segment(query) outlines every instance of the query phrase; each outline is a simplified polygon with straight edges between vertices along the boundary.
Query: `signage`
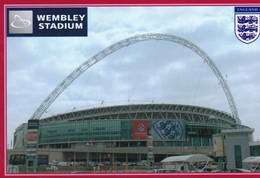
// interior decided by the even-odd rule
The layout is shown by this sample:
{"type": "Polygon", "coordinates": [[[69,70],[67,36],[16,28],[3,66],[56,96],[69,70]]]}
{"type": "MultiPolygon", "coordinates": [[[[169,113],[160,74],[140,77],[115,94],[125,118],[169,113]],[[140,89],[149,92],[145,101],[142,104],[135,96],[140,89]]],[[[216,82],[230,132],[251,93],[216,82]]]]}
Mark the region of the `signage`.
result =
{"type": "Polygon", "coordinates": [[[28,143],[27,145],[27,149],[36,149],[37,144],[36,143],[34,144],[28,143]]]}
{"type": "Polygon", "coordinates": [[[214,135],[213,138],[213,146],[215,157],[222,157],[224,156],[223,147],[223,139],[221,135],[214,135]]]}
{"type": "Polygon", "coordinates": [[[259,36],[260,14],[260,7],[235,7],[235,13],[234,22],[235,34],[238,39],[244,43],[248,44],[254,42],[259,36]]]}
{"type": "Polygon", "coordinates": [[[34,156],[27,156],[27,159],[36,159],[36,157],[34,156]]]}
{"type": "Polygon", "coordinates": [[[133,121],[133,138],[134,140],[138,140],[147,139],[147,128],[149,128],[150,122],[151,121],[145,120],[135,120],[137,121],[133,121]]]}
{"type": "Polygon", "coordinates": [[[27,152],[26,157],[27,155],[26,164],[26,168],[33,168],[35,172],[37,167],[37,162],[38,150],[37,141],[39,125],[39,120],[35,120],[37,119],[33,120],[29,120],[28,123],[27,140],[27,152]]]}
{"type": "Polygon", "coordinates": [[[39,129],[39,120],[33,119],[35,120],[29,120],[28,123],[28,133],[30,130],[30,133],[38,130],[31,130],[34,129],[39,129]]]}
{"type": "Polygon", "coordinates": [[[7,8],[7,36],[66,36],[87,36],[87,7],[74,7],[72,8],[7,8]]]}

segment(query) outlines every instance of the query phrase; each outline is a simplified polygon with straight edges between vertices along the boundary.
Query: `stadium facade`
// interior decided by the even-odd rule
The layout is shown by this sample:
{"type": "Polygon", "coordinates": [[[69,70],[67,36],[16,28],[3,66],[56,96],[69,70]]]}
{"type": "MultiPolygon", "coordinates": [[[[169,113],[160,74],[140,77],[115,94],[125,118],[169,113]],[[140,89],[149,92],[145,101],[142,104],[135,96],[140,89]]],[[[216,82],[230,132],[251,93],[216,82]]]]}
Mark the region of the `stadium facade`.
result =
{"type": "MultiPolygon", "coordinates": [[[[84,161],[88,159],[94,161],[102,161],[104,155],[110,154],[117,158],[118,161],[139,161],[147,159],[147,129],[151,129],[153,141],[153,151],[155,162],[159,162],[168,155],[178,155],[200,153],[214,157],[213,142],[213,135],[221,133],[221,130],[229,129],[239,129],[248,127],[238,124],[231,114],[221,111],[204,107],[187,105],[165,104],[136,104],[134,105],[124,105],[95,108],[59,114],[58,115],[46,118],[40,120],[40,125],[38,133],[38,146],[39,150],[54,150],[58,153],[53,158],[63,161],[73,160],[80,161],[84,161]]],[[[17,128],[14,134],[14,149],[22,149],[26,150],[27,144],[27,124],[25,123],[17,128]]]]}

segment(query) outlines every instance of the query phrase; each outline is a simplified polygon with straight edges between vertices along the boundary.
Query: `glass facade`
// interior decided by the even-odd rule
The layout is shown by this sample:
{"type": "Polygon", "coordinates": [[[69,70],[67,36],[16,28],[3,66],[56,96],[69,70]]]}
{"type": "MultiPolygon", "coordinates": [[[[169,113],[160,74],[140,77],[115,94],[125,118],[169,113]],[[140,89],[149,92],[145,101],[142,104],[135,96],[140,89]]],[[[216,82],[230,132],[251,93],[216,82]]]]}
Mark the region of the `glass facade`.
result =
{"type": "Polygon", "coordinates": [[[253,156],[260,156],[260,145],[255,145],[257,146],[250,146],[250,155],[253,156]]]}
{"type": "MultiPolygon", "coordinates": [[[[103,120],[99,121],[94,121],[59,123],[47,125],[41,125],[39,131],[39,145],[56,144],[65,144],[79,142],[88,142],[92,140],[96,142],[104,141],[113,142],[115,138],[117,142],[121,141],[121,144],[116,144],[120,146],[124,145],[130,147],[131,147],[133,141],[139,141],[133,139],[133,120],[103,120]]],[[[219,133],[224,128],[208,126],[187,125],[187,124],[183,126],[185,138],[181,140],[154,140],[153,145],[156,147],[167,146],[165,147],[184,146],[212,146],[212,135],[219,133]]]]}
{"type": "Polygon", "coordinates": [[[50,125],[40,126],[39,143],[39,144],[58,143],[78,142],[87,142],[91,140],[91,139],[96,141],[109,140],[120,139],[121,133],[121,121],[103,121],[101,122],[93,121],[91,122],[79,122],[63,123],[50,125]]]}
{"type": "Polygon", "coordinates": [[[121,127],[122,125],[121,129],[122,127],[121,132],[121,140],[132,140],[133,138],[133,121],[121,121],[121,127]]]}
{"type": "Polygon", "coordinates": [[[103,121],[101,122],[88,122],[89,126],[89,132],[86,134],[88,135],[87,140],[93,139],[94,140],[100,141],[105,140],[109,140],[120,139],[121,133],[121,121],[103,121]]]}

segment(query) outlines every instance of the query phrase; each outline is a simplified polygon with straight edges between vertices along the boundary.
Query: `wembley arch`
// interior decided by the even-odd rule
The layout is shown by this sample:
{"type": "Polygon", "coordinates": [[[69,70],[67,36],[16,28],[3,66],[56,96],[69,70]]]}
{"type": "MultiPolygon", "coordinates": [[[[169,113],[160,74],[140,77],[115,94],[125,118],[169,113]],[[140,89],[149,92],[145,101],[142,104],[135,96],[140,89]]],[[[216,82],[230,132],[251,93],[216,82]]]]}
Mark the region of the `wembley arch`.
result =
{"type": "Polygon", "coordinates": [[[152,33],[147,34],[137,35],[120,41],[102,50],[87,60],[82,64],[78,67],[69,75],[53,90],[36,110],[33,114],[30,119],[40,119],[43,114],[61,93],[77,78],[89,68],[107,56],[115,52],[120,49],[139,42],[153,40],[160,40],[167,41],[179,44],[184,46],[195,52],[198,56],[199,55],[210,68],[217,78],[222,87],[227,99],[233,116],[237,124],[242,124],[239,118],[237,109],[232,95],[230,90],[223,76],[215,64],[209,56],[200,48],[196,45],[189,41],[183,38],[176,36],[168,34],[152,33]]]}

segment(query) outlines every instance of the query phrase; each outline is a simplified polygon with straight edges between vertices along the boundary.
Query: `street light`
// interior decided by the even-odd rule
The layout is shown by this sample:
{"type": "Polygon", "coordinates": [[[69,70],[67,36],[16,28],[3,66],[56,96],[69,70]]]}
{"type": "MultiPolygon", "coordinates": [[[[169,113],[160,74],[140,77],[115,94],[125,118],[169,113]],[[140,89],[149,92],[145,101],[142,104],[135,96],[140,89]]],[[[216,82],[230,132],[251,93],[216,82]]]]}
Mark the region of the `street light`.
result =
{"type": "Polygon", "coordinates": [[[86,169],[87,169],[89,161],[89,145],[91,145],[87,142],[85,145],[87,149],[87,153],[86,157],[87,155],[86,162],[86,169]]]}
{"type": "Polygon", "coordinates": [[[141,155],[139,151],[140,144],[140,140],[138,138],[137,143],[137,162],[141,162],[141,155]]]}

